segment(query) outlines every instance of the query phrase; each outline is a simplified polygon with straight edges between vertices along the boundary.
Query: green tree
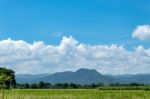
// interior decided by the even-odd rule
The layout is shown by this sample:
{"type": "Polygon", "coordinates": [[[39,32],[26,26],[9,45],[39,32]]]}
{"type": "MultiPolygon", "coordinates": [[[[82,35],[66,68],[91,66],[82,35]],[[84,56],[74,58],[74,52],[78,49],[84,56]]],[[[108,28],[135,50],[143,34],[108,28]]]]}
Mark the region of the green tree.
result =
{"type": "Polygon", "coordinates": [[[10,69],[0,68],[0,87],[3,88],[7,88],[14,87],[16,85],[15,74],[14,76],[14,71],[13,71],[10,69]]]}
{"type": "Polygon", "coordinates": [[[45,84],[43,81],[40,81],[38,86],[40,89],[44,88],[45,84]]]}
{"type": "Polygon", "coordinates": [[[2,90],[2,99],[4,99],[4,93],[5,93],[4,89],[7,88],[7,89],[11,87],[11,86],[15,86],[16,85],[15,74],[14,76],[14,71],[13,71],[10,69],[0,68],[0,87],[2,90]]]}
{"type": "Polygon", "coordinates": [[[30,86],[27,82],[26,84],[25,82],[24,87],[26,89],[30,88],[30,86]]]}
{"type": "Polygon", "coordinates": [[[38,84],[34,83],[30,85],[30,88],[33,89],[37,89],[38,88],[38,84]]]}

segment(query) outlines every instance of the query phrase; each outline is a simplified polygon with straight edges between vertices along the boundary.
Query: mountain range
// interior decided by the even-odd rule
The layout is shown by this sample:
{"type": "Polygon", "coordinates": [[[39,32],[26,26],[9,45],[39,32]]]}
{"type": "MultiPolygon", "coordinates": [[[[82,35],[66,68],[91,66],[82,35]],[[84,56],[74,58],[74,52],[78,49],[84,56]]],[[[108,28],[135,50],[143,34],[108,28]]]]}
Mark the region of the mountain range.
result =
{"type": "Polygon", "coordinates": [[[69,71],[63,72],[59,72],[52,74],[39,74],[35,75],[27,74],[16,74],[16,79],[17,83],[36,83],[42,81],[54,84],[59,83],[70,83],[83,84],[102,83],[106,84],[119,83],[124,84],[131,83],[135,83],[150,84],[150,74],[133,74],[117,75],[104,75],[93,69],[91,70],[83,68],[73,72],[69,71]]]}

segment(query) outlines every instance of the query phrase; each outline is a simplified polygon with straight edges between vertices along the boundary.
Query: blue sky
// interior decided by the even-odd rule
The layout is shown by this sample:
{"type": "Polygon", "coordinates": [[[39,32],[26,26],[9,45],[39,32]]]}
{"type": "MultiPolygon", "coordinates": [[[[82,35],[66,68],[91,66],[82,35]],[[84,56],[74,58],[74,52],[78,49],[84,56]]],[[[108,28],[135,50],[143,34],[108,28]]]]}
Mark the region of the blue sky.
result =
{"type": "Polygon", "coordinates": [[[46,73],[51,73],[61,71],[74,71],[78,69],[83,68],[95,69],[101,73],[108,74],[125,74],[150,73],[150,11],[150,0],[0,0],[0,66],[13,69],[17,73],[29,73],[33,74],[46,73]]]}
{"type": "Polygon", "coordinates": [[[12,39],[16,40],[20,39],[32,43],[35,41],[43,41],[47,44],[57,44],[60,42],[62,34],[66,36],[71,35],[79,41],[89,44],[116,44],[123,45],[127,48],[131,48],[138,45],[143,45],[146,47],[150,47],[149,41],[140,41],[131,37],[133,30],[139,25],[150,24],[150,5],[149,7],[150,1],[148,0],[114,0],[57,0],[1,0],[0,3],[0,39],[12,38],[12,39]]]}

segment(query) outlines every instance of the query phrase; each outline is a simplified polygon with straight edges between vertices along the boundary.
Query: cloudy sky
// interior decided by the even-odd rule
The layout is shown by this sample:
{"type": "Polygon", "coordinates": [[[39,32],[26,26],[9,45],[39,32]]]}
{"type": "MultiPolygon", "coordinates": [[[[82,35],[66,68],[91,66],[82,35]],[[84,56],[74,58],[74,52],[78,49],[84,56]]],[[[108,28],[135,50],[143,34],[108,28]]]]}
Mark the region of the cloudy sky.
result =
{"type": "Polygon", "coordinates": [[[28,73],[33,74],[48,73],[52,73],[60,71],[74,71],[80,68],[84,68],[95,69],[104,74],[129,74],[146,73],[150,73],[150,5],[150,0],[133,0],[135,1],[127,0],[60,0],[0,0],[0,67],[5,67],[13,69],[18,74],[24,74],[28,73]]]}

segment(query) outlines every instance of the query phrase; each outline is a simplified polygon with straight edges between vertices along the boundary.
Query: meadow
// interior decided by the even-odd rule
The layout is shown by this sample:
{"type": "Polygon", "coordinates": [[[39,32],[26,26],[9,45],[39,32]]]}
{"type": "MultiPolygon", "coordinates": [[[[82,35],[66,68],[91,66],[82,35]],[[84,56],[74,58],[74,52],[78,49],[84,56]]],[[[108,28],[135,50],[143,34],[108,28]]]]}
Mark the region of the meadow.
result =
{"type": "MultiPolygon", "coordinates": [[[[150,99],[150,91],[142,90],[108,90],[90,89],[13,89],[9,90],[5,90],[4,99],[150,99]]],[[[1,99],[3,99],[3,96],[2,91],[1,89],[0,98],[1,99]]]]}

